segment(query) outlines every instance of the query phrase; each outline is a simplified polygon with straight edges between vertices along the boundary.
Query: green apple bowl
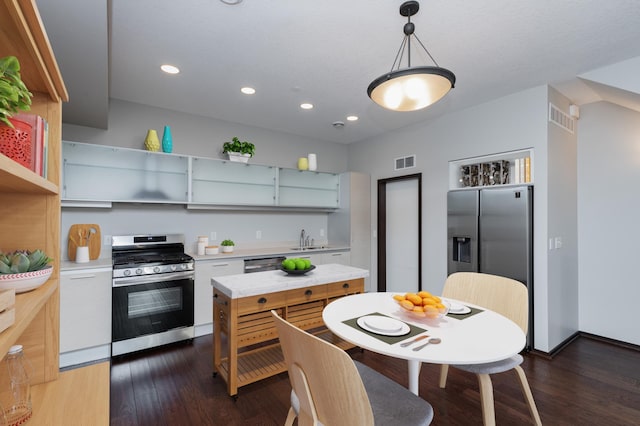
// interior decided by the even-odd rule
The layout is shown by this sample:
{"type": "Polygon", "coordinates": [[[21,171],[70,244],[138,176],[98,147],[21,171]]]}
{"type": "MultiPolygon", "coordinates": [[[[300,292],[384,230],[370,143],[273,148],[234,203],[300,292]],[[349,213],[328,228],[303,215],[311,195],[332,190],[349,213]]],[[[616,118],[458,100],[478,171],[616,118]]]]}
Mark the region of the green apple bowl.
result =
{"type": "Polygon", "coordinates": [[[280,268],[281,270],[289,275],[303,275],[311,271],[317,267],[315,265],[311,265],[309,268],[303,269],[285,269],[285,268],[281,266],[280,268]]]}

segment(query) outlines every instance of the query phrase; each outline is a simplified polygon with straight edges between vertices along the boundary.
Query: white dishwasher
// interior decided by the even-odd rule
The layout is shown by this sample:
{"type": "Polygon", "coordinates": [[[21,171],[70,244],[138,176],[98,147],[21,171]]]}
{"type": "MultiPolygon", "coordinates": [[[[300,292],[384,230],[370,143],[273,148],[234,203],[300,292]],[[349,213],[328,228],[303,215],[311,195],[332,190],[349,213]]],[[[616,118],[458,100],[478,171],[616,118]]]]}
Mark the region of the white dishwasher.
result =
{"type": "Polygon", "coordinates": [[[110,358],[111,330],[111,315],[112,271],[110,266],[90,269],[61,270],[60,293],[60,368],[110,358]]]}

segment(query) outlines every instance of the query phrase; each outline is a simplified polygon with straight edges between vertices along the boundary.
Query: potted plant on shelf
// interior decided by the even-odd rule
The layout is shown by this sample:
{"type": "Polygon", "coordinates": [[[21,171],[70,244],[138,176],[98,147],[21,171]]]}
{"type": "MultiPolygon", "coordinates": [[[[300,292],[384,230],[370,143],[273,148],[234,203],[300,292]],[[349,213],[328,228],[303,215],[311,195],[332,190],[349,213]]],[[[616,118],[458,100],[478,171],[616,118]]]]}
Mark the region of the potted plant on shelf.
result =
{"type": "Polygon", "coordinates": [[[235,244],[232,240],[228,239],[226,239],[221,242],[222,252],[225,253],[229,253],[233,252],[235,244]]]}
{"type": "Polygon", "coordinates": [[[15,56],[0,57],[0,152],[10,158],[26,167],[31,167],[33,162],[32,151],[32,124],[11,117],[18,112],[30,110],[32,94],[21,79],[19,62],[15,56]]]}
{"type": "Polygon", "coordinates": [[[9,127],[14,128],[13,124],[9,119],[13,114],[22,111],[26,111],[30,110],[32,94],[27,88],[21,79],[19,60],[14,56],[0,57],[0,121],[9,127]]]}
{"type": "Polygon", "coordinates": [[[233,137],[231,142],[228,141],[223,144],[223,153],[226,153],[231,161],[247,163],[249,159],[255,154],[255,145],[247,141],[240,141],[237,137],[233,137]]]}

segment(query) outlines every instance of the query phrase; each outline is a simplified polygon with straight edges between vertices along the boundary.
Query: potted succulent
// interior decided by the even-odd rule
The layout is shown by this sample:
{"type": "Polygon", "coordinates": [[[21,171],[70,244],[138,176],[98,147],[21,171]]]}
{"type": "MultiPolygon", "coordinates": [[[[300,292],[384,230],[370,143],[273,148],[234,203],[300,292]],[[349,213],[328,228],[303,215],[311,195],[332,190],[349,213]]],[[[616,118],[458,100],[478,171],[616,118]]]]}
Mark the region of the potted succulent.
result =
{"type": "Polygon", "coordinates": [[[222,252],[225,253],[229,253],[233,252],[235,244],[232,240],[228,239],[226,239],[221,242],[222,252]]]}
{"type": "Polygon", "coordinates": [[[228,141],[223,144],[223,155],[225,152],[228,156],[230,161],[242,162],[246,163],[255,153],[255,145],[247,141],[240,141],[237,137],[233,137],[232,141],[228,141]]]}
{"type": "Polygon", "coordinates": [[[21,79],[19,62],[15,56],[0,57],[0,122],[13,129],[14,125],[9,119],[13,114],[22,111],[26,111],[30,110],[32,94],[27,88],[21,79]]]}
{"type": "Polygon", "coordinates": [[[15,289],[16,294],[32,290],[45,283],[53,271],[53,267],[49,263],[53,260],[40,250],[36,250],[32,252],[28,250],[19,250],[9,253],[4,253],[0,252],[0,290],[15,289]]]}

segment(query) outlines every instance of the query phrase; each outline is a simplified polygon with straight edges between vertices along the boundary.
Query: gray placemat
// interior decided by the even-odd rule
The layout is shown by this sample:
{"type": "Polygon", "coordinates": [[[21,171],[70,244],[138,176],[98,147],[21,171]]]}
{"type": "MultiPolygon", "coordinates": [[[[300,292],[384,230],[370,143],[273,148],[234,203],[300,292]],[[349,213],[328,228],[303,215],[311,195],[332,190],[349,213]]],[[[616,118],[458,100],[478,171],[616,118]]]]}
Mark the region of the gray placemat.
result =
{"type": "Polygon", "coordinates": [[[357,324],[357,320],[361,317],[370,315],[374,315],[385,316],[391,318],[387,315],[382,314],[378,312],[374,312],[369,314],[365,315],[358,316],[358,317],[343,321],[343,323],[352,327],[362,332],[378,339],[386,343],[390,344],[394,344],[401,341],[405,340],[409,338],[427,331],[427,330],[413,325],[408,323],[406,323],[410,328],[410,332],[404,335],[400,336],[389,336],[377,334],[364,329],[357,324]]]}
{"type": "Polygon", "coordinates": [[[484,312],[484,310],[472,307],[469,307],[472,311],[465,314],[460,314],[448,313],[447,316],[453,318],[462,320],[472,316],[479,313],[484,312]]]}

